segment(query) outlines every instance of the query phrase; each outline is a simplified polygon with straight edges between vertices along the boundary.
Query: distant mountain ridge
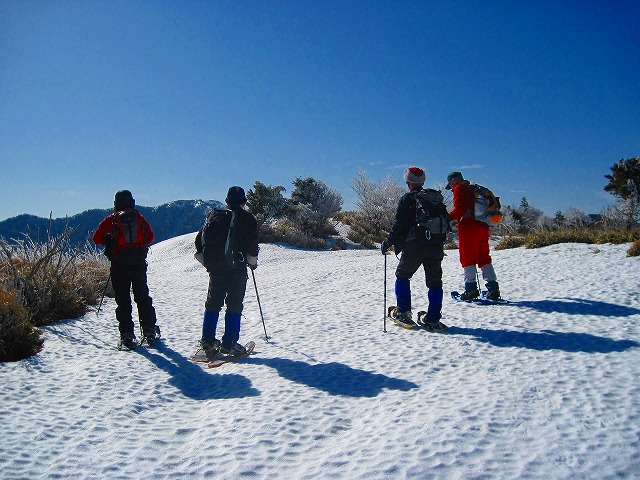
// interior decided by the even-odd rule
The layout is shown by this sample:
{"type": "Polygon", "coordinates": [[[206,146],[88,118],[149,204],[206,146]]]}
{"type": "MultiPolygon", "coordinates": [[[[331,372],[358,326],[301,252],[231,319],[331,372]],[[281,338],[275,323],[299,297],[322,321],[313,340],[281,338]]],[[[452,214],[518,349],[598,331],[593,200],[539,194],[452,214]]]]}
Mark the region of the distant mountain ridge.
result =
{"type": "MultiPolygon", "coordinates": [[[[155,207],[136,206],[138,210],[149,222],[155,235],[154,243],[199,230],[203,224],[207,213],[214,208],[224,207],[224,203],[214,200],[178,200],[155,207]]],[[[93,209],[68,217],[51,219],[51,236],[59,236],[67,226],[75,229],[70,238],[71,246],[82,246],[87,240],[91,241],[91,237],[100,222],[108,215],[112,213],[113,209],[93,209]]],[[[7,240],[12,239],[22,239],[26,235],[36,242],[46,241],[49,227],[49,219],[26,214],[23,214],[0,222],[0,236],[7,240]]]]}

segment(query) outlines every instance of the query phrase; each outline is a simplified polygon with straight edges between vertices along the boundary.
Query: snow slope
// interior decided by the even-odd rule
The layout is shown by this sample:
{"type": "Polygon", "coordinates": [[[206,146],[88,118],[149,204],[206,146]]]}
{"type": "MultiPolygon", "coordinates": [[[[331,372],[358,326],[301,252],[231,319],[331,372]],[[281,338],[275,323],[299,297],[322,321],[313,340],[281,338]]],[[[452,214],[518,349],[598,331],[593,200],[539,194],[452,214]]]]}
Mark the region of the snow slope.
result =
{"type": "MultiPolygon", "coordinates": [[[[98,478],[118,479],[167,478],[288,478],[392,479],[638,478],[640,474],[640,258],[626,258],[627,245],[559,245],[534,250],[518,249],[494,252],[495,267],[510,305],[485,307],[445,301],[443,321],[453,327],[447,334],[403,330],[388,322],[383,332],[384,257],[377,251],[313,252],[262,244],[256,279],[270,341],[266,344],[251,276],[248,284],[241,340],[257,340],[256,354],[240,363],[209,370],[186,359],[198,342],[208,276],[192,258],[193,233],[154,245],[149,260],[149,282],[164,339],[157,347],[130,353],[116,351],[117,333],[113,300],[107,299],[99,318],[94,313],[45,328],[45,351],[21,362],[0,364],[0,475],[1,479],[98,478]]],[[[445,293],[460,288],[463,276],[454,250],[443,260],[445,293]]],[[[412,281],[414,310],[427,307],[423,273],[421,269],[412,281]]],[[[388,303],[392,304],[395,257],[390,256],[387,269],[388,303]]]]}

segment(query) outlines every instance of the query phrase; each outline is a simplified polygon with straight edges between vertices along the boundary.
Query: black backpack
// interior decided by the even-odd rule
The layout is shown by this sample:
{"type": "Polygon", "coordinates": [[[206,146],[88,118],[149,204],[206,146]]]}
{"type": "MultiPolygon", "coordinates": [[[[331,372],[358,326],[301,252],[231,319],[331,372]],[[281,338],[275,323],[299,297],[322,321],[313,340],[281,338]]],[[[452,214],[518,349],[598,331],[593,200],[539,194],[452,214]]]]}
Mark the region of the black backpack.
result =
{"type": "Polygon", "coordinates": [[[241,262],[236,252],[237,248],[236,239],[236,213],[228,209],[214,209],[208,216],[202,230],[201,242],[204,259],[203,264],[208,270],[215,269],[225,269],[234,268],[241,262]]]}
{"type": "Polygon", "coordinates": [[[445,243],[447,234],[450,230],[450,217],[444,204],[444,198],[440,191],[432,189],[422,189],[415,195],[416,205],[416,234],[417,238],[423,238],[430,242],[445,243]]]}

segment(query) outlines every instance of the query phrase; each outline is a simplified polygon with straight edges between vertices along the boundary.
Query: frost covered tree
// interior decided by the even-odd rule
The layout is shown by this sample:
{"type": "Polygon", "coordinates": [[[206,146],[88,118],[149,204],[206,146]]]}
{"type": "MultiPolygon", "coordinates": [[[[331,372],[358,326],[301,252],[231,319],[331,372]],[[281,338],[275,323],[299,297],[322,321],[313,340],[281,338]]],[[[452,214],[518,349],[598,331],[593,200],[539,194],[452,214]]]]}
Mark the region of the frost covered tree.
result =
{"type": "Polygon", "coordinates": [[[541,210],[530,205],[526,197],[523,197],[519,208],[515,208],[508,206],[503,209],[503,219],[501,224],[506,226],[502,229],[508,233],[512,233],[516,231],[520,233],[525,233],[535,231],[542,231],[551,228],[555,221],[550,217],[545,215],[541,210]],[[506,219],[508,215],[510,218],[506,219]],[[505,225],[509,222],[508,226],[505,225]]]}
{"type": "Polygon", "coordinates": [[[363,216],[366,221],[377,231],[390,231],[393,222],[399,199],[404,193],[404,188],[389,175],[384,179],[379,182],[374,182],[368,178],[363,170],[359,170],[354,178],[351,186],[357,195],[356,206],[358,210],[363,216]]]}
{"type": "Polygon", "coordinates": [[[292,192],[291,197],[289,202],[292,208],[293,213],[293,221],[304,231],[310,235],[317,236],[323,236],[327,229],[331,217],[341,211],[343,202],[342,195],[335,190],[330,188],[323,182],[310,177],[303,179],[299,177],[292,182],[295,188],[292,192]]]}
{"type": "Polygon", "coordinates": [[[566,220],[566,223],[574,227],[581,228],[591,223],[589,216],[584,212],[575,208],[571,208],[565,212],[564,216],[566,220]]]}
{"type": "Polygon", "coordinates": [[[520,223],[514,214],[514,210],[508,206],[506,209],[503,209],[503,217],[498,227],[499,232],[506,235],[512,235],[516,233],[520,230],[520,223]]]}

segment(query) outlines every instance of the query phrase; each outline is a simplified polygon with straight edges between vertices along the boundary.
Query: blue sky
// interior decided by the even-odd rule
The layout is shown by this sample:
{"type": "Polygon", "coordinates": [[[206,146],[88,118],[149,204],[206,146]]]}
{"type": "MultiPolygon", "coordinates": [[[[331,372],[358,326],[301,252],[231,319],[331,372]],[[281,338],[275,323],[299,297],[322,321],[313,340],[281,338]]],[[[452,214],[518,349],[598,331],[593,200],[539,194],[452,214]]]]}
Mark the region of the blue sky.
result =
{"type": "Polygon", "coordinates": [[[522,197],[550,215],[573,207],[594,214],[616,200],[603,190],[610,167],[621,159],[640,155],[640,4],[634,1],[241,1],[65,1],[0,0],[0,161],[1,165],[0,220],[24,213],[57,218],[94,208],[109,208],[116,190],[130,188],[139,205],[153,206],[179,199],[223,199],[230,184],[250,188],[255,181],[286,187],[289,195],[294,178],[312,176],[344,194],[345,208],[352,208],[355,196],[350,186],[359,168],[375,181],[391,175],[400,180],[405,167],[418,164],[427,170],[427,187],[444,182],[449,171],[461,170],[467,177],[492,188],[505,204],[519,205],[522,197]]]}

